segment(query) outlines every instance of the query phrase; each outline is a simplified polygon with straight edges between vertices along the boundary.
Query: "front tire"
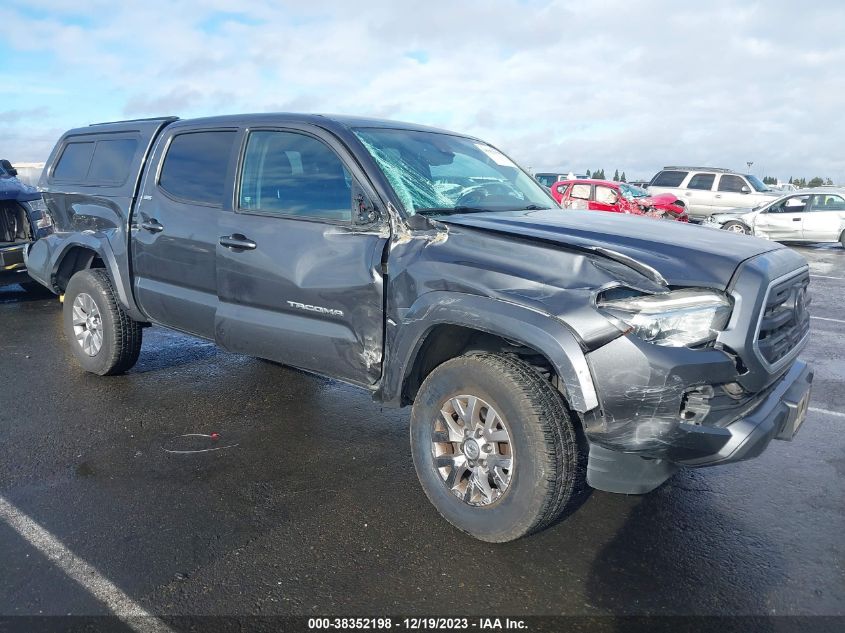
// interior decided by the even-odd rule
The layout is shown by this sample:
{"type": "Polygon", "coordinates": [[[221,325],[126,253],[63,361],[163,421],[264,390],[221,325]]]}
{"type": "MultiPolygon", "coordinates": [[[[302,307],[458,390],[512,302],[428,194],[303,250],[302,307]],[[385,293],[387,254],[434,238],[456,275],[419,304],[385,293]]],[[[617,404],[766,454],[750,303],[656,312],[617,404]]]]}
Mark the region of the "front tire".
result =
{"type": "Polygon", "coordinates": [[[730,221],[725,223],[722,227],[722,229],[727,231],[741,234],[750,235],[751,233],[750,228],[740,222],[734,221],[730,221]]]}
{"type": "Polygon", "coordinates": [[[63,329],[76,359],[85,371],[100,375],[113,375],[125,372],[135,364],[139,356],[142,340],[142,330],[139,324],[128,316],[119,303],[107,271],[99,268],[80,271],[72,276],[66,288],[63,309],[63,329]]]}
{"type": "Polygon", "coordinates": [[[417,474],[428,498],[446,520],[468,534],[487,542],[507,542],[541,530],[555,522],[573,503],[584,486],[584,461],[575,427],[559,393],[543,376],[519,359],[501,354],[475,352],[449,360],[433,370],[424,381],[414,403],[411,420],[411,448],[417,474]]]}

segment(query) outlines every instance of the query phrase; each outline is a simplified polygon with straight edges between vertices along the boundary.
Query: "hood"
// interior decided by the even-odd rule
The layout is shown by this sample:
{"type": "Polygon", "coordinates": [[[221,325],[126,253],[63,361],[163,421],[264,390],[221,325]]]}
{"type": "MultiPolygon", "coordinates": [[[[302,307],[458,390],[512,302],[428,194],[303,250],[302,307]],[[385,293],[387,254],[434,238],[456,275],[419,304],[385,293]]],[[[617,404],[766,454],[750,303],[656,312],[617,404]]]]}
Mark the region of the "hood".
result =
{"type": "Polygon", "coordinates": [[[678,199],[674,194],[668,193],[661,193],[659,194],[651,195],[642,200],[649,200],[653,203],[657,203],[666,205],[670,205],[675,203],[678,199]]]}
{"type": "Polygon", "coordinates": [[[760,254],[785,247],[767,240],[675,222],[656,222],[652,219],[628,215],[550,209],[538,211],[484,212],[436,217],[440,222],[559,244],[566,248],[592,252],[625,264],[640,272],[657,272],[648,276],[672,286],[702,286],[725,289],[741,261],[760,254]]]}
{"type": "Polygon", "coordinates": [[[0,200],[8,200],[21,202],[37,200],[41,197],[41,193],[35,188],[23,183],[15,177],[0,177],[0,200]]]}

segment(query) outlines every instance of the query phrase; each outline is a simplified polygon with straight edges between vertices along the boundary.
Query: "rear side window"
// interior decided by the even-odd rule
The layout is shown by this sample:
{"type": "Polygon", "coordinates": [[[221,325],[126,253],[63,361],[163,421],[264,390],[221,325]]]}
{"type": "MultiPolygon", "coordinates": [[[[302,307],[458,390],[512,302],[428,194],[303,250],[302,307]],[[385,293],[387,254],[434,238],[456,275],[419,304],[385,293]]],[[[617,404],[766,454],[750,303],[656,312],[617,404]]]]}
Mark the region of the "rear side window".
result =
{"type": "Polygon", "coordinates": [[[82,182],[86,177],[94,150],[95,146],[95,142],[74,142],[66,145],[53,171],[53,178],[57,180],[65,180],[78,182],[82,182]]]}
{"type": "Polygon", "coordinates": [[[741,192],[743,187],[747,186],[745,180],[740,177],[732,175],[722,175],[719,182],[718,190],[725,192],[741,192]]]}
{"type": "Polygon", "coordinates": [[[235,131],[206,131],[179,134],[173,137],[164,160],[158,185],[172,196],[183,200],[211,206],[222,206],[228,162],[235,138],[235,131]]]}
{"type": "Polygon", "coordinates": [[[126,180],[138,143],[137,139],[117,139],[113,140],[101,140],[97,142],[86,180],[89,184],[110,183],[122,183],[126,180]]]}
{"type": "Polygon", "coordinates": [[[651,181],[650,186],[669,187],[679,187],[689,172],[683,171],[665,170],[658,173],[651,181]]]}
{"type": "Polygon", "coordinates": [[[715,178],[715,174],[700,173],[693,176],[690,180],[687,186],[688,189],[707,190],[711,190],[715,178]]]}

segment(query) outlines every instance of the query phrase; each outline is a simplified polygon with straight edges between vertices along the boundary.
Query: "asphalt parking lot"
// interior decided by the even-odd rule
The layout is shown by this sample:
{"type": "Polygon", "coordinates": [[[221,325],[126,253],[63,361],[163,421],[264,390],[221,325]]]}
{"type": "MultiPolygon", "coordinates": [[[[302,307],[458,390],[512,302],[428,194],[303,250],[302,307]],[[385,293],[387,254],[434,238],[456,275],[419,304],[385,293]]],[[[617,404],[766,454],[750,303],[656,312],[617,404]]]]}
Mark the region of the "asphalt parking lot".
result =
{"type": "Polygon", "coordinates": [[[108,615],[109,586],[149,613],[168,617],[184,615],[587,615],[845,615],[845,386],[845,251],[839,245],[798,248],[811,264],[813,331],[804,358],[815,366],[816,379],[809,417],[793,443],[776,442],[757,460],[718,468],[684,471],[649,496],[624,496],[594,492],[574,516],[538,535],[505,545],[488,545],[451,529],[427,501],[414,475],[408,444],[408,410],[382,410],[364,391],[266,362],[220,352],[209,343],[158,328],[146,330],[141,360],[127,375],[107,379],[85,374],[74,364],[60,330],[61,305],[55,298],[30,297],[14,286],[0,289],[0,511],[0,615],[108,615]],[[10,511],[46,529],[105,593],[83,588],[66,568],[8,525],[10,511]],[[207,440],[179,435],[220,433],[217,451],[178,453],[211,446],[207,440]]]}

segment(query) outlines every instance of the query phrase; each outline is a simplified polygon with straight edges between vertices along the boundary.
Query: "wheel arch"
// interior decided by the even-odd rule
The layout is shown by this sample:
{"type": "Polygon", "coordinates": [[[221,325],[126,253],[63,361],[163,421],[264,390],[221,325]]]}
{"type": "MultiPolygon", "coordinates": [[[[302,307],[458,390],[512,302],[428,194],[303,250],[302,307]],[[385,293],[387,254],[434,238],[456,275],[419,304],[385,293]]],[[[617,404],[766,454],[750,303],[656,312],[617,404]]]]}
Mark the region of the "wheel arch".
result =
{"type": "Polygon", "coordinates": [[[146,320],[137,307],[131,294],[128,273],[123,270],[108,240],[83,233],[77,233],[56,248],[49,284],[58,292],[63,293],[71,277],[79,271],[94,268],[102,268],[106,270],[110,278],[118,299],[131,318],[141,321],[146,320]]]}
{"type": "Polygon", "coordinates": [[[388,357],[393,359],[387,366],[377,397],[389,405],[402,406],[412,403],[418,389],[425,377],[438,365],[469,350],[511,351],[542,371],[551,371],[554,383],[572,409],[582,413],[597,408],[598,401],[591,374],[584,353],[576,336],[565,324],[549,315],[523,306],[487,297],[446,292],[432,292],[421,296],[405,314],[392,345],[388,347],[388,357]]]}

